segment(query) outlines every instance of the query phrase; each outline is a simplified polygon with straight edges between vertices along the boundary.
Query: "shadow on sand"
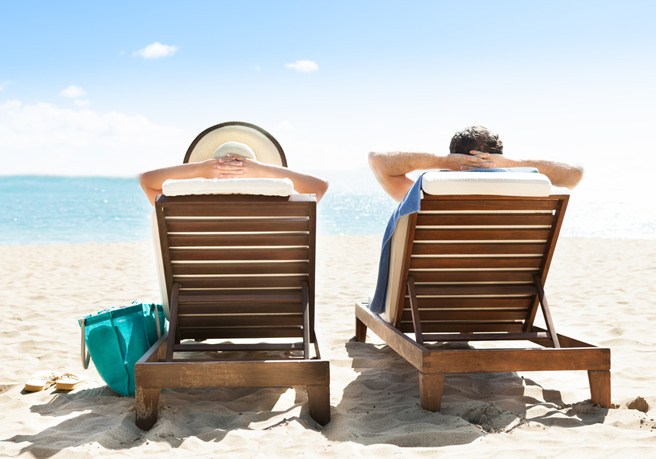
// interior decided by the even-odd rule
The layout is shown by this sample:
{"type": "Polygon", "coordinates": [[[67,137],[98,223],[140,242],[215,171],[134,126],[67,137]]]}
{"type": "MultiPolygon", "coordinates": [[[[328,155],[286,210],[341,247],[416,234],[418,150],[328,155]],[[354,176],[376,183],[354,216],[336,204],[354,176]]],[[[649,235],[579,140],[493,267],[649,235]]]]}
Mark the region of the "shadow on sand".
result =
{"type": "Polygon", "coordinates": [[[358,375],[345,389],[341,401],[333,410],[333,420],[324,433],[333,441],[355,441],[366,445],[382,443],[406,447],[435,447],[470,443],[483,436],[510,431],[525,424],[534,423],[546,426],[575,427],[603,422],[608,410],[594,405],[589,401],[569,406],[564,403],[559,391],[541,387],[537,382],[514,373],[488,373],[456,374],[446,376],[444,393],[441,412],[427,412],[419,406],[418,371],[387,346],[356,342],[352,340],[346,344],[346,350],[358,375]],[[348,422],[348,428],[338,428],[337,423],[348,422]],[[529,409],[540,414],[527,417],[529,409]]]}
{"type": "MultiPolygon", "coordinates": [[[[236,388],[177,390],[164,389],[160,400],[158,421],[150,431],[142,431],[135,424],[134,399],[130,397],[120,397],[105,386],[67,393],[55,391],[49,403],[32,405],[31,412],[61,419],[58,423],[39,432],[0,439],[1,442],[28,443],[20,448],[20,454],[30,454],[34,457],[50,457],[63,451],[94,442],[109,450],[133,448],[149,442],[165,442],[172,448],[178,448],[188,437],[195,437],[204,442],[221,442],[229,431],[239,429],[249,430],[270,428],[283,421],[292,419],[295,414],[276,410],[276,403],[288,389],[236,388]],[[249,411],[241,410],[244,406],[253,407],[249,411]]],[[[308,428],[318,428],[306,412],[301,417],[309,419],[308,428]]],[[[294,397],[299,404],[308,402],[303,393],[294,397]]]]}
{"type": "Polygon", "coordinates": [[[543,387],[533,380],[514,373],[482,373],[447,375],[441,412],[427,412],[419,406],[418,371],[385,345],[351,341],[344,344],[348,358],[333,366],[335,371],[354,371],[358,375],[342,389],[337,380],[332,383],[333,399],[341,392],[338,403],[331,410],[332,422],[322,428],[310,418],[307,406],[307,395],[303,388],[231,388],[180,390],[163,389],[160,401],[158,422],[146,433],[135,426],[134,399],[119,396],[105,386],[70,392],[53,392],[48,402],[30,406],[31,413],[58,419],[58,423],[35,433],[17,435],[0,440],[21,445],[19,454],[30,454],[35,457],[51,457],[63,451],[94,443],[111,450],[129,449],[148,443],[159,443],[162,452],[177,448],[191,436],[203,442],[221,443],[232,430],[273,430],[277,436],[285,433],[275,428],[294,422],[311,431],[320,432],[330,442],[354,442],[364,445],[387,444],[402,447],[436,447],[467,444],[487,435],[504,433],[528,424],[547,426],[574,427],[603,423],[608,411],[587,401],[571,405],[565,404],[559,391],[543,387]]]}

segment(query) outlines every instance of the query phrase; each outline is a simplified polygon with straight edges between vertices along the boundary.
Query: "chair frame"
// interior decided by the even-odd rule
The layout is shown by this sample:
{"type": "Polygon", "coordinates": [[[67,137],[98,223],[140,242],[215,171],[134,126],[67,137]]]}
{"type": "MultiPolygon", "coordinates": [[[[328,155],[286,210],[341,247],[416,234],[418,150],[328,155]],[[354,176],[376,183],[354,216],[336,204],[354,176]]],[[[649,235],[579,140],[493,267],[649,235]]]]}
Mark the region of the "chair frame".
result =
{"type": "Polygon", "coordinates": [[[266,387],[306,386],[310,416],[323,426],[330,421],[329,361],[321,358],[314,326],[314,289],[316,233],[316,202],[313,195],[293,195],[289,197],[240,195],[201,195],[195,196],[158,197],[156,201],[157,222],[170,310],[169,332],[154,344],[135,366],[136,404],[136,424],[146,431],[156,423],[161,388],[266,387]],[[285,357],[271,358],[272,352],[285,353],[285,357]],[[206,360],[211,351],[213,359],[206,360]]]}
{"type": "Polygon", "coordinates": [[[422,199],[420,212],[410,215],[400,278],[393,280],[403,287],[387,307],[396,308],[393,324],[372,312],[366,303],[356,303],[355,341],[365,342],[367,329],[371,330],[390,347],[419,371],[419,388],[421,407],[430,411],[440,411],[445,374],[460,373],[574,370],[587,370],[592,402],[606,408],[611,406],[610,377],[610,349],[602,348],[556,333],[544,289],[545,283],[568,202],[569,195],[554,195],[544,198],[479,195],[427,195],[422,199]],[[427,342],[460,341],[495,341],[499,340],[520,340],[539,345],[527,347],[463,349],[436,348],[427,346],[427,342]],[[513,247],[520,252],[528,250],[537,237],[543,249],[537,266],[529,255],[517,255],[513,258],[503,258],[503,249],[513,247]],[[528,299],[525,311],[514,311],[515,306],[488,306],[489,297],[508,295],[507,302],[514,296],[528,299]],[[440,273],[422,273],[417,260],[429,253],[442,256],[440,273]],[[481,258],[484,269],[477,271],[475,262],[464,253],[470,247],[486,254],[481,258]],[[449,305],[447,297],[467,297],[460,302],[470,302],[470,311],[465,311],[466,304],[449,305]],[[547,329],[533,325],[538,309],[542,312],[547,329]],[[429,225],[436,223],[444,218],[444,228],[429,225]],[[430,238],[439,239],[439,245],[431,246],[430,238]],[[513,215],[514,208],[527,213],[513,215]],[[430,306],[420,307],[424,301],[431,301],[430,306]],[[430,214],[443,213],[436,218],[430,214]],[[418,287],[416,277],[422,281],[418,287]],[[521,276],[523,281],[515,282],[521,276]]]}

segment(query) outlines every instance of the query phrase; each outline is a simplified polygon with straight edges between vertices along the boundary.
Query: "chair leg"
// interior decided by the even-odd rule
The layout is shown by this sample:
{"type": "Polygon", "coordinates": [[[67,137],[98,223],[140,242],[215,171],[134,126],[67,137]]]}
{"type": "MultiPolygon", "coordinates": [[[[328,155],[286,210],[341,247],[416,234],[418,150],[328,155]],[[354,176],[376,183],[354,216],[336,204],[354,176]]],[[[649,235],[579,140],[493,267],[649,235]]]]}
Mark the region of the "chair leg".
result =
{"type": "Polygon", "coordinates": [[[160,394],[160,388],[144,388],[137,386],[135,392],[135,399],[136,425],[143,430],[150,430],[157,420],[158,414],[158,406],[160,394]]]}
{"type": "Polygon", "coordinates": [[[321,425],[326,425],[330,420],[330,396],[329,385],[314,385],[310,386],[307,386],[308,400],[310,415],[313,419],[321,425]]]}
{"type": "Polygon", "coordinates": [[[610,371],[606,370],[594,371],[596,370],[589,370],[588,373],[592,402],[604,408],[610,408],[611,404],[611,388],[610,371]]]}
{"type": "Polygon", "coordinates": [[[426,410],[436,412],[440,410],[441,406],[441,400],[443,392],[444,378],[444,373],[425,373],[419,372],[419,386],[421,407],[426,410]]]}
{"type": "Polygon", "coordinates": [[[367,326],[361,321],[356,317],[355,324],[355,341],[361,342],[365,342],[366,340],[367,326]]]}

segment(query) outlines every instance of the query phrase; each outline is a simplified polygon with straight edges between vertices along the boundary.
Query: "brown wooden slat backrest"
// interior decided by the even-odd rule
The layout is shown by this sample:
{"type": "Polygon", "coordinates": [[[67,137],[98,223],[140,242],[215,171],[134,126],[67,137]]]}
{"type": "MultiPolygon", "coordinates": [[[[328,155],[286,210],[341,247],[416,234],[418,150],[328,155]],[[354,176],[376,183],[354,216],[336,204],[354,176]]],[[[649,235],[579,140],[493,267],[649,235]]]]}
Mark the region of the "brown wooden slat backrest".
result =
{"type": "Polygon", "coordinates": [[[467,195],[449,196],[426,195],[422,200],[420,212],[411,216],[405,251],[398,307],[403,307],[395,325],[404,332],[414,332],[409,298],[406,286],[409,275],[414,279],[423,333],[525,332],[532,326],[539,304],[535,287],[535,275],[544,285],[568,201],[567,194],[542,198],[467,195]]]}
{"type": "Polygon", "coordinates": [[[176,339],[206,339],[303,337],[304,284],[308,290],[311,331],[314,323],[314,280],[316,233],[316,202],[312,196],[302,195],[283,197],[232,195],[204,195],[200,196],[157,197],[156,209],[167,291],[170,299],[174,284],[179,284],[176,339]]]}

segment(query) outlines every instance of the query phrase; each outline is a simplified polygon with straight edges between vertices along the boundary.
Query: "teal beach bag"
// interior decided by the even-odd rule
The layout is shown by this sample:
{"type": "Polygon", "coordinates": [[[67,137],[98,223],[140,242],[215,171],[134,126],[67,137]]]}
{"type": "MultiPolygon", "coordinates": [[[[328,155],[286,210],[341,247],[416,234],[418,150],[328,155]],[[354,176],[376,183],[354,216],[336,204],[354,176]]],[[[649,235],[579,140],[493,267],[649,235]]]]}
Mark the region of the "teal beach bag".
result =
{"type": "Polygon", "coordinates": [[[166,333],[167,325],[161,304],[144,304],[135,302],[129,306],[112,307],[84,317],[78,320],[81,330],[81,354],[83,367],[87,369],[91,358],[99,374],[111,389],[122,396],[133,396],[135,392],[134,369],[135,364],[145,353],[162,335],[166,333]]]}

